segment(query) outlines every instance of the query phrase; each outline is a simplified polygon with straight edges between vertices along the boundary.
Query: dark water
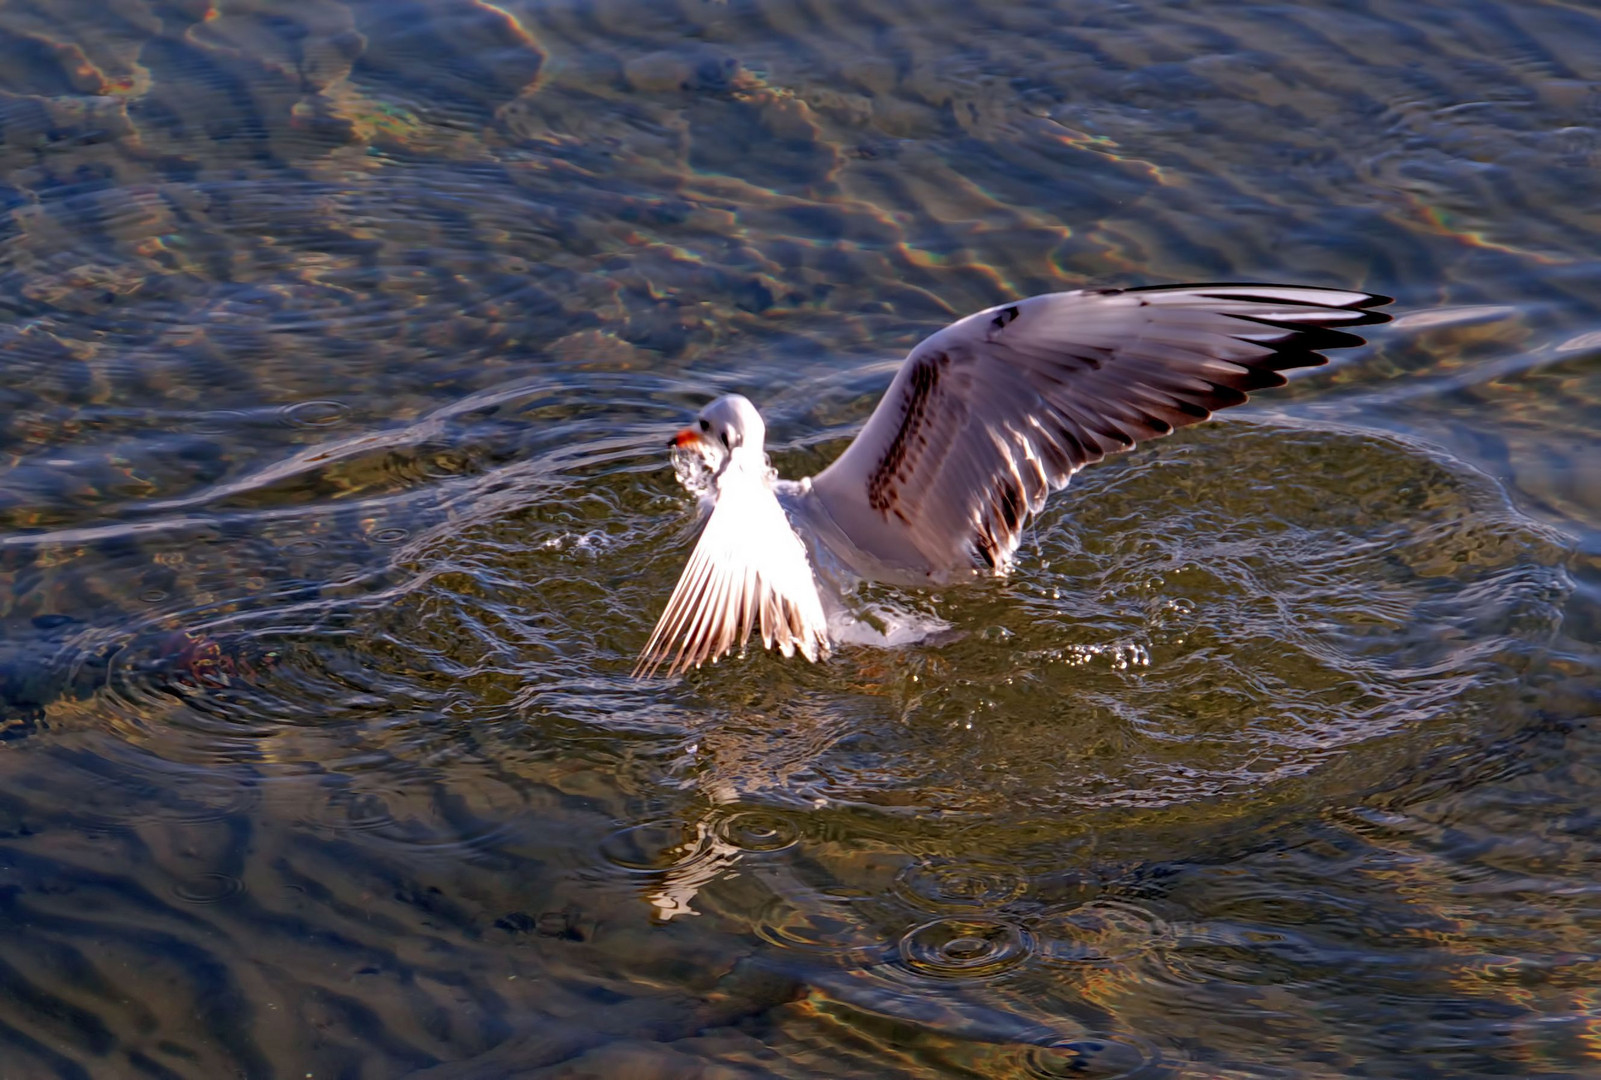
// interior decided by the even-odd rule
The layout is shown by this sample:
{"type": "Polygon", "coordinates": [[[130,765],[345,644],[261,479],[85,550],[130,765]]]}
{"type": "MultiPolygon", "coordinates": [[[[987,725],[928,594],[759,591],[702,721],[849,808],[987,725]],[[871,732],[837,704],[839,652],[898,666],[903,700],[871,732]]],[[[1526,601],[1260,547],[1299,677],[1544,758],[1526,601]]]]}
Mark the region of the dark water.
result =
{"type": "Polygon", "coordinates": [[[1091,1077],[1596,1076],[1601,1056],[1601,12],[1579,2],[1212,4],[644,0],[9,0],[0,17],[0,1077],[1091,1077]],[[951,317],[1009,297],[1081,285],[1225,279],[1356,286],[1397,296],[1397,321],[1360,349],[1223,419],[1084,472],[1044,515],[1011,580],[944,595],[883,594],[967,634],[898,652],[846,649],[819,667],[757,654],[673,682],[633,683],[627,673],[688,551],[695,513],[668,470],[662,442],[712,391],[743,390],[768,411],[777,465],[793,476],[825,464],[863,420],[904,348],[951,317]]]}

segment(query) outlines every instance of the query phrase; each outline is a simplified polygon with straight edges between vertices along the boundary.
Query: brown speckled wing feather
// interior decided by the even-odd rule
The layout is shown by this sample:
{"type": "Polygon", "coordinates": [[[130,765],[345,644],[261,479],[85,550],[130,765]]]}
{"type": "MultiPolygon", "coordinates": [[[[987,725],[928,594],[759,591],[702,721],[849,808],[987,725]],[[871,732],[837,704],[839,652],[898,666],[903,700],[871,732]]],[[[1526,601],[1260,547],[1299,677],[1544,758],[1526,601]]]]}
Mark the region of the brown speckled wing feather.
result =
{"type": "Polygon", "coordinates": [[[937,579],[1007,568],[1029,517],[1082,466],[1209,417],[1215,410],[1243,403],[1251,391],[1284,384],[1283,370],[1326,363],[1318,350],[1362,344],[1347,328],[1386,322],[1389,316],[1370,309],[1390,299],[1364,292],[1288,286],[1227,284],[1070,292],[1039,296],[976,313],[930,336],[912,351],[858,438],[834,464],[813,479],[812,493],[850,543],[882,566],[937,579]]]}

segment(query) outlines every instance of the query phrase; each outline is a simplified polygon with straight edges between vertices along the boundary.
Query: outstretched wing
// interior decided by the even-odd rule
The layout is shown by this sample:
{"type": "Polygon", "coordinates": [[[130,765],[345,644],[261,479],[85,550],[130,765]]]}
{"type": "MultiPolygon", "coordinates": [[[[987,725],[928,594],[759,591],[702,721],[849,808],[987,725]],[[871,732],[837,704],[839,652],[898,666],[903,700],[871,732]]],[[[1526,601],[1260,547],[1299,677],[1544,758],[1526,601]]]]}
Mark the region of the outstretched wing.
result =
{"type": "Polygon", "coordinates": [[[1365,292],[1270,285],[1222,284],[1051,293],[981,311],[935,333],[913,349],[863,430],[840,458],[812,480],[812,494],[851,543],[885,567],[941,580],[962,572],[1005,570],[1028,518],[1080,468],[1105,456],[1208,418],[1214,410],[1243,403],[1250,391],[1284,384],[1282,370],[1326,363],[1316,350],[1361,345],[1363,339],[1343,329],[1388,321],[1388,315],[1370,309],[1390,299],[1365,292]]]}
{"type": "Polygon", "coordinates": [[[829,653],[826,618],[804,545],[795,533],[774,494],[762,479],[729,472],[720,485],[717,501],[685,569],[633,672],[635,677],[650,677],[665,663],[669,676],[716,659],[744,644],[753,628],[759,628],[765,647],[776,647],[787,657],[798,651],[811,661],[829,653]]]}

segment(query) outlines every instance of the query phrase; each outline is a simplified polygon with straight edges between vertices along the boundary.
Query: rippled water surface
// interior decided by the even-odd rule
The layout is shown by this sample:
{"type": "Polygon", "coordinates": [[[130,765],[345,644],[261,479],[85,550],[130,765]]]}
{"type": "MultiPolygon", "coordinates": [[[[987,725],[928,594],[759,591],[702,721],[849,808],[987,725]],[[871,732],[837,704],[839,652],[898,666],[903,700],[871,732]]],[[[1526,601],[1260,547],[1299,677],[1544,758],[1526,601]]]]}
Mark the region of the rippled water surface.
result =
{"type": "Polygon", "coordinates": [[[759,0],[9,0],[0,31],[0,1077],[1096,1077],[1587,1076],[1601,1067],[1601,95],[1601,12],[1572,0],[1246,4],[759,0]],[[714,391],[744,391],[768,412],[775,464],[791,476],[819,469],[849,441],[908,345],[958,314],[1034,291],[1199,280],[1280,280],[1393,294],[1397,321],[1280,392],[1081,474],[1032,529],[1012,578],[940,594],[874,589],[866,599],[954,629],[902,650],[847,647],[819,666],[754,653],[669,682],[628,676],[693,540],[696,507],[675,482],[662,443],[714,391]]]}

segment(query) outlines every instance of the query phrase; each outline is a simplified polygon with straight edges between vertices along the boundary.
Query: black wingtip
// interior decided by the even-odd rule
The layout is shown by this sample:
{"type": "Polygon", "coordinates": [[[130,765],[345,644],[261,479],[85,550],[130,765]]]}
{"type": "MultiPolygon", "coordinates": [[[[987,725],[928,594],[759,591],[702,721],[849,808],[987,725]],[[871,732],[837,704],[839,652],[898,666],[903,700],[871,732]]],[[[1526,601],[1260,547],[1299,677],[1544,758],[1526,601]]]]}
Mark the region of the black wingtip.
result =
{"type": "Polygon", "coordinates": [[[1254,300],[1266,303],[1287,304],[1348,310],[1361,310],[1378,322],[1388,321],[1391,317],[1387,313],[1367,310],[1395,303],[1393,297],[1357,288],[1342,288],[1333,286],[1293,285],[1256,281],[1167,284],[1093,290],[1102,294],[1150,292],[1189,292],[1204,296],[1213,290],[1230,290],[1227,295],[1215,297],[1219,299],[1254,300]],[[1271,295],[1271,291],[1285,289],[1310,292],[1344,293],[1358,296],[1357,300],[1340,303],[1321,301],[1294,301],[1271,295]],[[1251,296],[1248,290],[1270,290],[1270,295],[1251,296]]]}

